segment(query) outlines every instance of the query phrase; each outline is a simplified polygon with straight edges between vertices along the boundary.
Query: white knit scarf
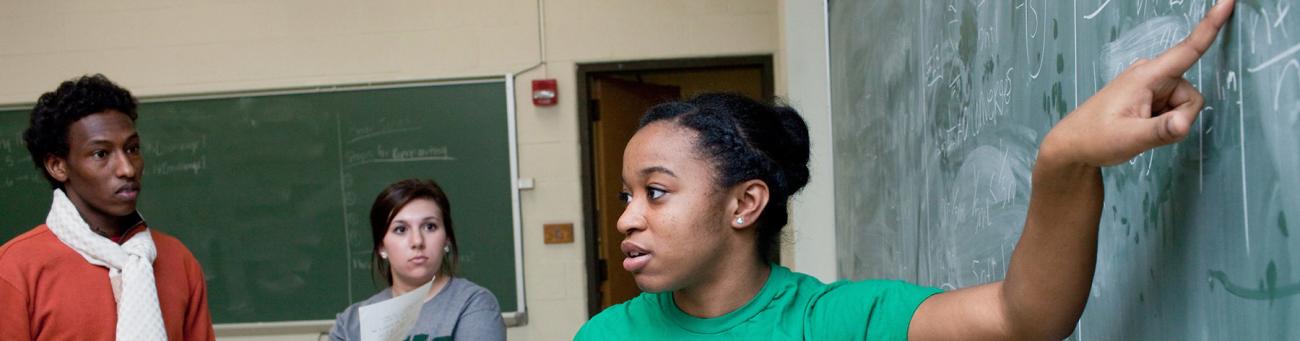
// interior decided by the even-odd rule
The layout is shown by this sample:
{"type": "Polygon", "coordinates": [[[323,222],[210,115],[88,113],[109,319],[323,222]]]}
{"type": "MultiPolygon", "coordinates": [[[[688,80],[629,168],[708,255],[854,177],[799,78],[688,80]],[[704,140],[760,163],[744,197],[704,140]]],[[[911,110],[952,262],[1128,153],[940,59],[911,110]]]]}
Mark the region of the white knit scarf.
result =
{"type": "Polygon", "coordinates": [[[160,308],[152,265],[157,253],[150,233],[147,229],[135,234],[121,246],[93,232],[63,191],[57,188],[53,194],[53,202],[45,223],[61,242],[76,251],[91,264],[107,268],[117,306],[116,340],[166,340],[167,338],[160,308]]]}

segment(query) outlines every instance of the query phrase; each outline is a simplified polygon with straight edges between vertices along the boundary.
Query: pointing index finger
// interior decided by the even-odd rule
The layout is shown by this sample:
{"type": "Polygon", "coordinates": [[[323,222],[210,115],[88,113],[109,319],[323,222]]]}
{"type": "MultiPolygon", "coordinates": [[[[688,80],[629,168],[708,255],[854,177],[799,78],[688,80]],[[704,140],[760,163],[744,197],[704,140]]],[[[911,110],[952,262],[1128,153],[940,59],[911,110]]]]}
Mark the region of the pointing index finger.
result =
{"type": "Polygon", "coordinates": [[[1221,0],[1214,6],[1183,41],[1163,53],[1153,61],[1153,67],[1157,68],[1162,75],[1179,76],[1189,69],[1213,43],[1218,33],[1232,14],[1235,0],[1221,0]]]}

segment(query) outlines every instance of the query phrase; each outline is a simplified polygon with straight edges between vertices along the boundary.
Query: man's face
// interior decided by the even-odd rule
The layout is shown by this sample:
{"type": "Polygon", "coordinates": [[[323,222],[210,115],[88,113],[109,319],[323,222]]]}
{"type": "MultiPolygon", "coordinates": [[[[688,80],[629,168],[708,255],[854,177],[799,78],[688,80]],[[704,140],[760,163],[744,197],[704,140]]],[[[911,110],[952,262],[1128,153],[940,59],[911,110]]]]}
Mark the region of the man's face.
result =
{"type": "Polygon", "coordinates": [[[51,156],[46,160],[46,168],[55,179],[62,182],[69,198],[78,208],[83,216],[92,215],[97,217],[86,217],[88,221],[104,221],[128,215],[135,211],[143,166],[143,159],[140,153],[140,140],[132,120],[126,115],[113,109],[84,117],[70,125],[68,133],[69,152],[66,158],[51,156]]]}

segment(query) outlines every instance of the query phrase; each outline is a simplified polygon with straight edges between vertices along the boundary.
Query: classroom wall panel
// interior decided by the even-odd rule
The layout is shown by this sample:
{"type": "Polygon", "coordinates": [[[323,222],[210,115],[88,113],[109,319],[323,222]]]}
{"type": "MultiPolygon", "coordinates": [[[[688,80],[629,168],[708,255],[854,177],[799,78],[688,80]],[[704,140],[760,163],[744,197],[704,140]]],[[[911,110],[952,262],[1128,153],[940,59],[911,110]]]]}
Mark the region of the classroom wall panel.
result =
{"type": "Polygon", "coordinates": [[[827,282],[838,279],[836,271],[834,179],[832,171],[832,135],[828,93],[829,75],[827,71],[825,1],[782,0],[781,21],[782,47],[777,55],[777,65],[784,65],[784,72],[776,72],[776,92],[786,94],[784,99],[801,113],[809,128],[811,154],[810,163],[810,181],[800,193],[792,198],[791,209],[792,213],[786,246],[782,251],[782,262],[801,272],[809,274],[827,282]]]}

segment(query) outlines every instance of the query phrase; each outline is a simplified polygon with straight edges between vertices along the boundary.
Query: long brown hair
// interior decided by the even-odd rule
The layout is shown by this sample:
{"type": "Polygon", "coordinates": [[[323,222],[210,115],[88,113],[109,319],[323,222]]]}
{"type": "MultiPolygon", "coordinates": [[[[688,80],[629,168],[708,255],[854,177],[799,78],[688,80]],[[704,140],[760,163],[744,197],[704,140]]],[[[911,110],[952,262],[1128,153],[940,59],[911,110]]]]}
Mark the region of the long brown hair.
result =
{"type": "Polygon", "coordinates": [[[385,188],[376,198],[370,212],[370,221],[372,229],[373,244],[372,249],[372,267],[374,276],[383,278],[390,287],[393,283],[391,269],[387,262],[379,256],[379,250],[382,246],[389,225],[397,212],[409,203],[417,199],[428,199],[434,202],[441,210],[449,251],[442,259],[438,275],[449,276],[454,276],[458,266],[458,247],[455,236],[451,208],[448,198],[440,186],[433,180],[417,179],[406,179],[394,183],[385,188]]]}

